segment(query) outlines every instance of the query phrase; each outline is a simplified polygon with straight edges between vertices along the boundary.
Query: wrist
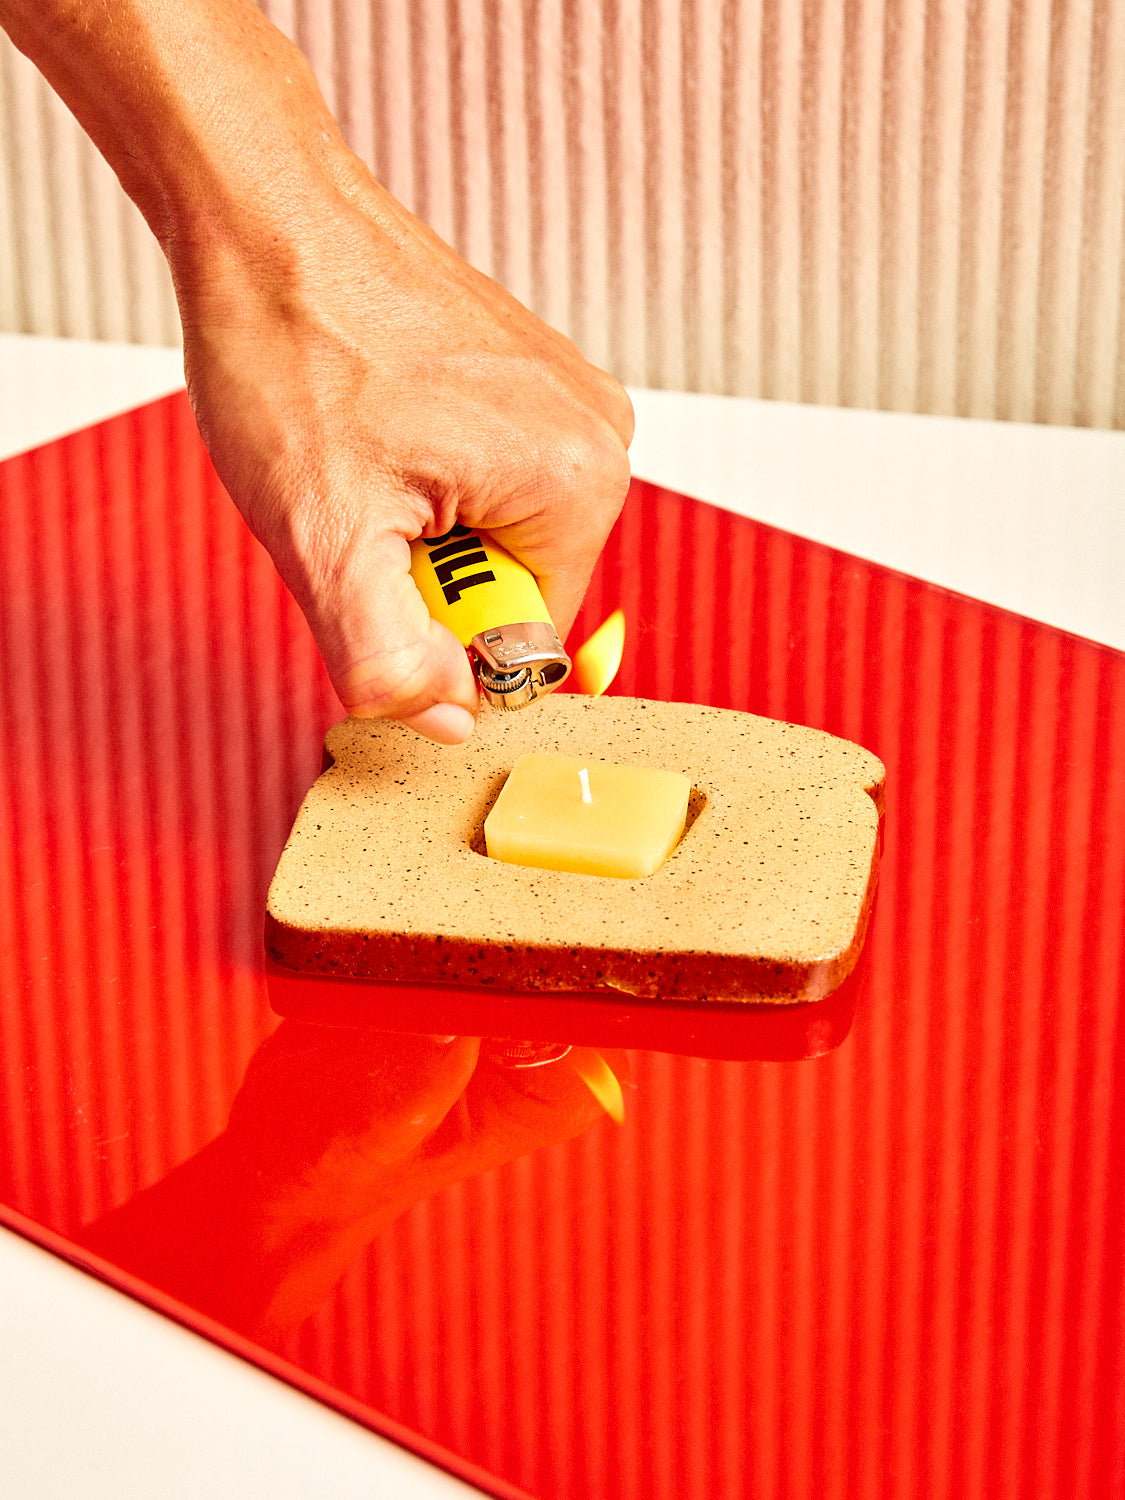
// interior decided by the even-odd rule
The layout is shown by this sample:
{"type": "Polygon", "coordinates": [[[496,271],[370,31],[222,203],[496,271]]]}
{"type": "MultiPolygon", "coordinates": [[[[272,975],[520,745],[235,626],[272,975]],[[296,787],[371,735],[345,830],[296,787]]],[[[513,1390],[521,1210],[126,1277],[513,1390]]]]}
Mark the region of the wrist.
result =
{"type": "Polygon", "coordinates": [[[210,72],[206,80],[171,79],[153,113],[160,128],[146,124],[136,152],[137,179],[126,185],[151,226],[175,273],[189,278],[228,261],[261,262],[283,249],[298,229],[293,205],[323,203],[339,192],[341,181],[364,170],[345,145],[303,54],[256,12],[250,27],[258,36],[201,41],[198,66],[210,72]]]}
{"type": "Polygon", "coordinates": [[[341,183],[349,177],[355,179],[363,169],[343,144],[319,142],[320,150],[294,149],[293,142],[275,141],[264,134],[234,161],[209,161],[187,179],[162,184],[159,212],[149,220],[171,269],[183,313],[213,304],[227,292],[239,302],[230,309],[237,322],[239,304],[247,314],[262,298],[280,304],[331,259],[333,230],[338,231],[341,214],[348,212],[348,196],[341,183]]]}

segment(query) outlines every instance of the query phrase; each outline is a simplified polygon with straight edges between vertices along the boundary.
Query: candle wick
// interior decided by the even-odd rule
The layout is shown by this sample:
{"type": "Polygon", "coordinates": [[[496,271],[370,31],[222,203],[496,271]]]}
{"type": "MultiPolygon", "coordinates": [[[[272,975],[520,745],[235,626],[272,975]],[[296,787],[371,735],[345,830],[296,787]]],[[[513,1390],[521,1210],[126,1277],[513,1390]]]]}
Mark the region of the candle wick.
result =
{"type": "Polygon", "coordinates": [[[587,768],[581,768],[578,772],[578,776],[580,784],[581,798],[583,803],[592,803],[592,795],[590,789],[588,772],[587,768]]]}

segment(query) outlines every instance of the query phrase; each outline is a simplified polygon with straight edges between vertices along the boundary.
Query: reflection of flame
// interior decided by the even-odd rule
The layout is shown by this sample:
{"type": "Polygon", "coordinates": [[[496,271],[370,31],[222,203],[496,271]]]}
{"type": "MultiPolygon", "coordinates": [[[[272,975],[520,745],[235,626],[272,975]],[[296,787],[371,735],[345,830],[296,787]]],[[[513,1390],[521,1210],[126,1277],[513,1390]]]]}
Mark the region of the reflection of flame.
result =
{"type": "Polygon", "coordinates": [[[625,635],[625,619],[622,609],[617,609],[574,654],[574,679],[579,691],[595,697],[604,693],[616,675],[622,660],[625,635]]]}
{"type": "Polygon", "coordinates": [[[577,1048],[571,1055],[571,1065],[597,1100],[616,1123],[623,1124],[625,1113],[624,1097],[619,1081],[599,1052],[591,1048],[577,1048]]]}

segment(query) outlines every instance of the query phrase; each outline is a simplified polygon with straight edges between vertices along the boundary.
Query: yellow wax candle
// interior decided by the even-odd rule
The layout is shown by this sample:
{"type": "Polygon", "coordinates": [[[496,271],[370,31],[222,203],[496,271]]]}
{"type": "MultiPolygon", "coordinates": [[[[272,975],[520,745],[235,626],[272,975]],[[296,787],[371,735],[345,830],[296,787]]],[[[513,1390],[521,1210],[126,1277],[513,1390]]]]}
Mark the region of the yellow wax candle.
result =
{"type": "Polygon", "coordinates": [[[634,878],[651,874],[665,861],[683,834],[691,782],[685,775],[647,767],[623,766],[558,754],[527,754],[517,761],[484,824],[488,856],[512,864],[622,878],[634,878]]]}

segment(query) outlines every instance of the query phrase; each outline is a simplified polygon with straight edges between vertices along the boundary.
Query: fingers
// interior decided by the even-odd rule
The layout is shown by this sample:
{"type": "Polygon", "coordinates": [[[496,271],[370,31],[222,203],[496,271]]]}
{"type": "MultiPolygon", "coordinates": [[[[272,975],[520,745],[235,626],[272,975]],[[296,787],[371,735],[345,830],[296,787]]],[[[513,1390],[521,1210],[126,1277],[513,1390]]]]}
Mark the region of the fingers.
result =
{"type": "Polygon", "coordinates": [[[634,430],[633,406],[627,392],[617,381],[597,370],[602,382],[602,409],[606,415],[595,438],[584,443],[578,462],[579,490],[575,503],[560,503],[562,496],[555,496],[551,513],[557,518],[540,577],[541,589],[553,620],[565,640],[579,610],[593,570],[627,497],[631,478],[627,449],[634,430]],[[556,529],[570,529],[573,547],[566,547],[556,529]]]}
{"type": "Polygon", "coordinates": [[[306,611],[333,683],[346,709],[355,716],[395,718],[425,737],[445,745],[460,744],[471,735],[480,705],[475,680],[465,649],[446,627],[431,619],[409,573],[409,547],[403,536],[365,536],[333,563],[330,582],[309,583],[306,611]]]}
{"type": "Polygon", "coordinates": [[[276,286],[254,261],[226,263],[200,293],[180,289],[192,399],[216,468],[303,608],[336,689],[351,714],[394,718],[438,743],[458,744],[471,733],[479,703],[467,654],[449,631],[431,620],[409,574],[409,538],[459,522],[488,531],[536,576],[554,622],[565,639],[628,489],[633,413],[627,391],[611,376],[588,363],[577,347],[464,262],[367,179],[355,191],[373,203],[320,201],[311,231],[298,210],[282,236],[284,275],[276,286]],[[290,259],[302,273],[290,284],[290,259]]]}
{"type": "Polygon", "coordinates": [[[450,703],[439,703],[419,714],[409,716],[401,721],[418,734],[437,743],[451,746],[463,743],[473,731],[475,720],[472,713],[458,705],[450,703]]]}
{"type": "Polygon", "coordinates": [[[560,433],[537,464],[535,493],[526,507],[525,517],[503,527],[491,528],[486,514],[477,523],[493,531],[499,541],[534,573],[553,622],[564,640],[572,625],[589,583],[590,576],[627,496],[631,477],[627,453],[622,439],[607,420],[589,418],[560,433]]]}
{"type": "Polygon", "coordinates": [[[600,379],[602,386],[603,407],[606,418],[612,426],[626,449],[630,446],[635,432],[635,413],[631,399],[626,389],[616,378],[597,368],[595,372],[600,379]]]}
{"type": "Polygon", "coordinates": [[[429,618],[419,597],[418,604],[424,617],[416,633],[408,631],[417,613],[413,607],[402,617],[389,615],[387,609],[373,609],[367,624],[368,650],[336,672],[327,652],[325,658],[341,701],[353,716],[399,719],[418,732],[441,743],[459,744],[471,734],[480,705],[475,680],[466,651],[446,627],[429,618]]]}

